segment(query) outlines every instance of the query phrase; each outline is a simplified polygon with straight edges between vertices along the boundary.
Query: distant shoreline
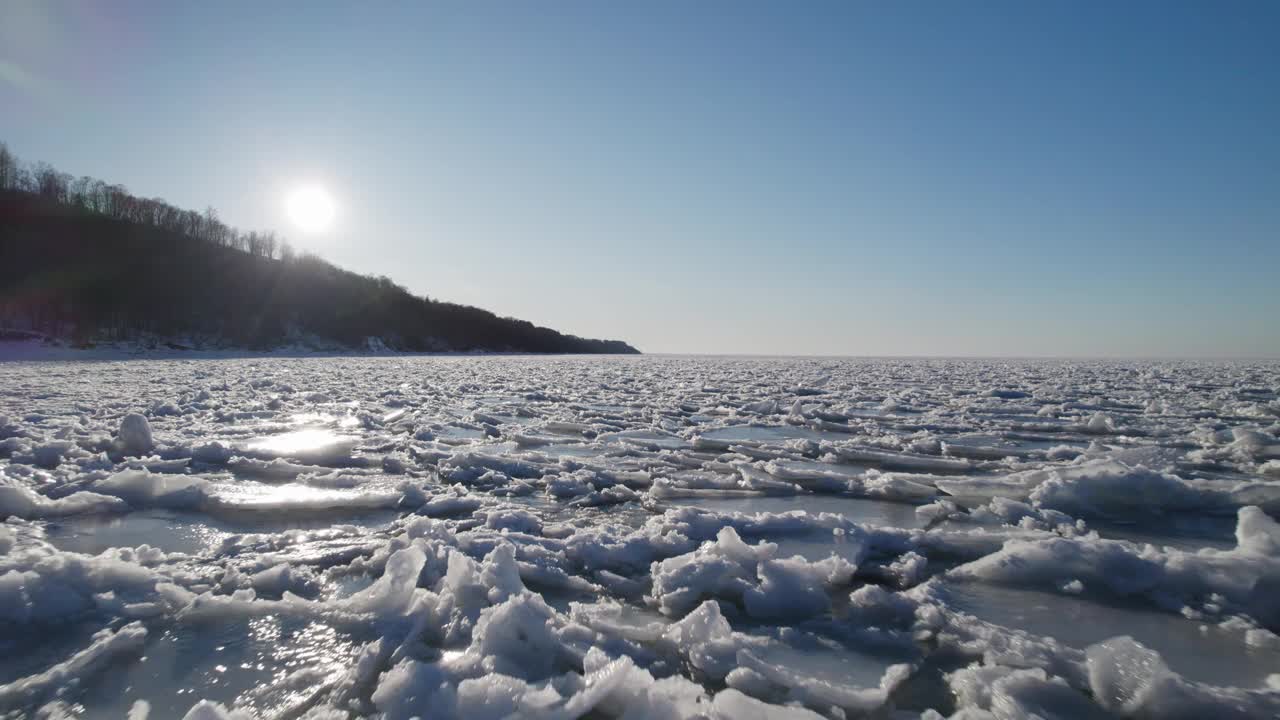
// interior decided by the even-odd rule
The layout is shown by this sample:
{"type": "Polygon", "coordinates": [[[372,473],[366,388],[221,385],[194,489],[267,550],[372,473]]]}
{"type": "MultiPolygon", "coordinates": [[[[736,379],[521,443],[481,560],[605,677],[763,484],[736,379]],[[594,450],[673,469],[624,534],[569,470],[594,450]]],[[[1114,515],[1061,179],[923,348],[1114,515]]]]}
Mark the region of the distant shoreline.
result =
{"type": "Polygon", "coordinates": [[[540,353],[638,353],[626,341],[580,337],[479,308],[416,295],[385,276],[368,276],[345,270],[309,253],[296,254],[272,233],[242,232],[223,224],[211,209],[202,214],[172,206],[159,199],[134,197],[119,187],[88,179],[82,182],[38,164],[16,179],[0,177],[0,281],[0,340],[49,342],[73,348],[108,343],[135,355],[140,350],[215,348],[382,353],[386,352],[447,353],[474,349],[540,353]]]}
{"type": "Polygon", "coordinates": [[[489,357],[638,357],[642,353],[623,353],[615,354],[554,352],[544,353],[524,351],[438,351],[424,352],[385,350],[376,351],[356,349],[313,349],[290,347],[262,350],[243,348],[226,348],[210,349],[128,346],[124,344],[104,344],[86,348],[78,348],[66,345],[52,345],[39,341],[0,340],[0,362],[163,360],[187,359],[200,360],[235,359],[267,359],[336,358],[489,357]]]}
{"type": "Polygon", "coordinates": [[[89,348],[79,348],[63,345],[53,346],[37,341],[0,340],[0,364],[12,362],[156,360],[174,360],[348,358],[384,358],[549,357],[655,357],[714,358],[737,360],[805,360],[826,362],[853,361],[988,362],[1044,363],[1112,363],[1127,364],[1194,363],[1230,365],[1243,363],[1280,364],[1278,357],[1146,357],[995,356],[843,355],[812,355],[705,353],[594,353],[507,351],[376,351],[353,349],[310,349],[291,347],[261,350],[243,348],[189,349],[126,347],[105,344],[89,348]]]}

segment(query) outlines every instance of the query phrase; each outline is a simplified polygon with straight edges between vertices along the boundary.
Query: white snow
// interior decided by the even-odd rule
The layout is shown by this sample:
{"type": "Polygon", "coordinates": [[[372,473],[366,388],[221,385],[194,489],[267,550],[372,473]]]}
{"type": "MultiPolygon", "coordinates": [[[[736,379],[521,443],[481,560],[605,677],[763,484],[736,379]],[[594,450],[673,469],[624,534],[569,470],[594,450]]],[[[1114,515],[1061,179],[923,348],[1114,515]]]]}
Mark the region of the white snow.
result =
{"type": "Polygon", "coordinates": [[[64,686],[77,684],[81,678],[89,676],[111,663],[122,661],[120,656],[139,651],[147,635],[147,630],[141,623],[133,622],[116,631],[104,630],[94,635],[89,645],[66,660],[52,666],[40,673],[0,686],[0,711],[19,709],[36,705],[48,697],[59,693],[64,686]]]}
{"type": "Polygon", "coordinates": [[[1274,717],[1280,710],[1280,364],[718,358],[388,357],[246,358],[5,363],[0,425],[0,717],[168,718],[531,717],[671,718],[958,717],[1274,717]]]}
{"type": "Polygon", "coordinates": [[[715,597],[741,602],[750,617],[766,620],[798,620],[830,610],[828,589],[848,583],[856,568],[842,557],[833,556],[818,562],[810,562],[801,557],[777,558],[778,545],[763,542],[755,546],[744,543],[732,526],[726,526],[720,530],[715,541],[706,543],[696,551],[655,563],[651,571],[654,598],[660,610],[667,615],[683,614],[706,598],[715,597]]]}
{"type": "Polygon", "coordinates": [[[31,488],[8,479],[0,471],[0,519],[11,516],[25,519],[50,518],[87,513],[123,512],[129,509],[128,504],[119,498],[87,491],[78,492],[64,498],[50,498],[39,494],[31,488]]]}
{"type": "Polygon", "coordinates": [[[117,436],[117,440],[120,451],[126,455],[139,456],[149,454],[154,446],[151,428],[146,416],[136,413],[130,413],[121,420],[117,436]]]}

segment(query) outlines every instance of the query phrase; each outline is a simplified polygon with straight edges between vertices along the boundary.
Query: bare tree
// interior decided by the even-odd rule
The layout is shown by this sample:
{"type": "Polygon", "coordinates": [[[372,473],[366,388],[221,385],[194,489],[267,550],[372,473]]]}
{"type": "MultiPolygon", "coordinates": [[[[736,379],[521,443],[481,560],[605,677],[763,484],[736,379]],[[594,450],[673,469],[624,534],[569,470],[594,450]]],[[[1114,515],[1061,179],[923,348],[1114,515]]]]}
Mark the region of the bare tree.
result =
{"type": "Polygon", "coordinates": [[[18,162],[15,156],[13,156],[4,143],[0,142],[0,190],[8,190],[17,189],[16,184],[18,176],[18,162]]]}
{"type": "Polygon", "coordinates": [[[77,178],[57,170],[47,163],[40,162],[25,167],[0,141],[0,189],[36,194],[47,200],[116,219],[158,228],[214,244],[270,259],[278,257],[290,263],[298,259],[295,250],[273,232],[240,232],[221,221],[216,210],[210,206],[202,212],[180,209],[159,198],[142,198],[131,195],[125,186],[107,183],[87,176],[77,178]]]}

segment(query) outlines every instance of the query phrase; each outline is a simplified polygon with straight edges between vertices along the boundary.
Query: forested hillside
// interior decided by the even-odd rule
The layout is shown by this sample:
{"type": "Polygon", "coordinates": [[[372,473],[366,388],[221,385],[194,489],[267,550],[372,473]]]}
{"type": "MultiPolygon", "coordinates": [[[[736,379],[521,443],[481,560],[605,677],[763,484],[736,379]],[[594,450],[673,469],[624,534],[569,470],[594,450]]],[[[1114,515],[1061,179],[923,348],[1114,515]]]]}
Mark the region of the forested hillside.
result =
{"type": "Polygon", "coordinates": [[[637,350],[620,341],[583,339],[477,308],[417,297],[385,277],[369,277],[346,271],[310,254],[299,255],[273,233],[241,232],[220,221],[212,208],[202,212],[178,209],[161,200],[135,197],[122,187],[86,177],[75,178],[43,164],[24,166],[0,143],[0,327],[34,330],[82,344],[145,337],[188,338],[200,343],[265,349],[313,337],[352,347],[365,347],[370,337],[392,349],[412,351],[492,351],[633,353],[637,350]]]}

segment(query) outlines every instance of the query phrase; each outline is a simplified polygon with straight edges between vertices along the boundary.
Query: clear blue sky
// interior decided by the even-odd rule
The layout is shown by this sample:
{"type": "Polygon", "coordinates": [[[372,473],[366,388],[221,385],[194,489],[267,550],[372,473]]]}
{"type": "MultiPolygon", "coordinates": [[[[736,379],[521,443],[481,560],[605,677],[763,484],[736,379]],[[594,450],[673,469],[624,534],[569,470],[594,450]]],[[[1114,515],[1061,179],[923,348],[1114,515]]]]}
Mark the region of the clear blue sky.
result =
{"type": "Polygon", "coordinates": [[[626,339],[646,351],[824,354],[1280,355],[1280,2],[1220,2],[459,2],[78,2],[0,1],[0,136],[20,157],[125,184],[134,192],[196,209],[211,205],[238,228],[279,229],[297,245],[359,272],[385,274],[420,294],[477,305],[578,334],[626,339]],[[282,204],[288,189],[306,181],[323,183],[341,204],[336,228],[308,237],[290,228],[282,204]]]}

